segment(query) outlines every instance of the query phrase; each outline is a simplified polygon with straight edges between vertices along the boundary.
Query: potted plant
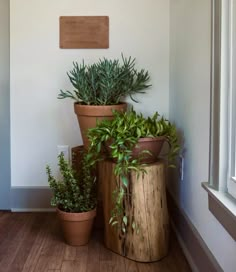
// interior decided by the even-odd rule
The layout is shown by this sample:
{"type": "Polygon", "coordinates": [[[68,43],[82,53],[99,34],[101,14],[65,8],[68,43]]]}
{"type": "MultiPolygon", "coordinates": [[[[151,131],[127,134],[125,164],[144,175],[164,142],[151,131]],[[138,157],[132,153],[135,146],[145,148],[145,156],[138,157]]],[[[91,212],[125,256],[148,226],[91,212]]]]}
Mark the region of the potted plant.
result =
{"type": "Polygon", "coordinates": [[[113,115],[113,110],[120,111],[125,111],[128,105],[121,100],[128,96],[130,96],[133,101],[137,102],[133,97],[134,94],[140,93],[144,93],[144,90],[150,86],[148,83],[149,79],[149,73],[143,69],[139,71],[135,68],[135,59],[130,58],[125,58],[122,54],[122,63],[118,60],[101,59],[96,63],[90,65],[83,62],[80,65],[76,62],[73,63],[73,69],[67,73],[70,81],[74,88],[73,91],[65,90],[67,91],[60,90],[59,99],[70,98],[74,100],[74,110],[77,116],[82,135],[84,146],[87,150],[89,143],[87,133],[88,129],[96,126],[96,121],[104,118],[111,119],[113,115]]]}
{"type": "Polygon", "coordinates": [[[61,179],[57,180],[52,174],[49,166],[46,167],[46,171],[48,176],[48,182],[53,192],[53,196],[51,200],[51,205],[57,207],[56,210],[61,223],[63,232],[67,243],[74,246],[81,245],[88,243],[94,219],[96,215],[96,177],[92,173],[86,161],[86,156],[83,157],[79,173],[75,172],[69,164],[64,158],[63,153],[58,156],[59,162],[58,163],[61,175],[61,179]]]}
{"type": "Polygon", "coordinates": [[[163,144],[166,141],[169,145],[169,149],[167,153],[167,160],[170,167],[174,166],[173,162],[179,151],[178,139],[175,125],[170,122],[156,112],[152,117],[145,118],[142,114],[138,114],[133,110],[125,112],[114,112],[114,120],[104,120],[97,124],[97,127],[89,130],[88,135],[91,144],[88,151],[88,155],[90,160],[90,164],[95,164],[96,161],[101,160],[108,156],[101,152],[103,145],[107,149],[109,158],[116,161],[114,173],[117,178],[117,188],[114,193],[114,208],[111,214],[110,224],[119,224],[119,225],[125,234],[127,224],[135,226],[135,222],[129,222],[129,220],[123,209],[124,198],[132,196],[129,186],[129,180],[128,176],[131,171],[136,171],[137,173],[144,172],[143,166],[157,160],[163,144]]]}

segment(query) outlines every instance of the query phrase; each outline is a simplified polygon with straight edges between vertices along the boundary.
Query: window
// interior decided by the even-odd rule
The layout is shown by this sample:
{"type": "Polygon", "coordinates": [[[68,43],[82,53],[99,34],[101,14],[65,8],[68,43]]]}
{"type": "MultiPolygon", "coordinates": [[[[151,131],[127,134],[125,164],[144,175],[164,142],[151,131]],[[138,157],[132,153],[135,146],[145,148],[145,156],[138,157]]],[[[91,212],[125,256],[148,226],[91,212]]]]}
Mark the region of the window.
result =
{"type": "Polygon", "coordinates": [[[232,0],[213,1],[213,15],[212,38],[212,70],[211,121],[211,142],[210,165],[210,185],[214,188],[220,191],[229,193],[236,198],[236,162],[235,158],[236,148],[236,68],[236,3],[232,0]]]}
{"type": "Polygon", "coordinates": [[[209,179],[208,183],[202,183],[203,187],[208,191],[208,195],[209,209],[228,232],[236,241],[236,0],[212,0],[212,54],[211,77],[211,113],[210,136],[210,152],[209,175],[209,179]]]}

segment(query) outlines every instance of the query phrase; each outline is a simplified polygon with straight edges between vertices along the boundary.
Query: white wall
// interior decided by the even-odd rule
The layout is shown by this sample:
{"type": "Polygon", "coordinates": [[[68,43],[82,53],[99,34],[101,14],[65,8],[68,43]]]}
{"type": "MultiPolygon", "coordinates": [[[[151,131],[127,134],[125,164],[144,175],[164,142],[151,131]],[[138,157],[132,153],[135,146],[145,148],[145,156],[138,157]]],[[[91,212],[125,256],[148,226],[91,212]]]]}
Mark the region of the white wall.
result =
{"type": "Polygon", "coordinates": [[[170,119],[176,122],[179,129],[183,133],[185,152],[185,165],[184,180],[172,182],[170,187],[180,205],[183,209],[194,225],[225,272],[234,272],[236,265],[236,243],[229,235],[215,218],[208,210],[207,194],[201,186],[201,182],[208,180],[209,137],[210,89],[210,27],[211,21],[210,0],[170,0],[170,106],[170,119]]]}
{"type": "Polygon", "coordinates": [[[10,79],[9,54],[9,0],[0,0],[0,150],[1,148],[0,155],[0,209],[10,209],[10,86],[9,77],[10,79]]]}
{"type": "Polygon", "coordinates": [[[60,89],[71,88],[65,72],[72,68],[72,61],[85,59],[90,62],[97,61],[100,57],[119,58],[122,51],[125,56],[130,56],[136,57],[138,67],[148,69],[151,75],[153,85],[147,95],[136,97],[142,102],[134,107],[138,110],[142,110],[146,114],[151,114],[157,110],[163,114],[168,115],[169,107],[169,0],[122,0],[118,1],[104,0],[89,0],[85,1],[79,0],[11,0],[11,92],[11,172],[12,176],[11,181],[12,186],[36,186],[47,185],[45,170],[46,163],[51,163],[55,168],[57,152],[56,148],[58,144],[66,144],[72,147],[82,144],[75,114],[73,112],[72,101],[56,100],[60,89]],[[108,15],[110,19],[110,48],[95,50],[65,50],[59,49],[59,19],[60,15],[108,15]]]}

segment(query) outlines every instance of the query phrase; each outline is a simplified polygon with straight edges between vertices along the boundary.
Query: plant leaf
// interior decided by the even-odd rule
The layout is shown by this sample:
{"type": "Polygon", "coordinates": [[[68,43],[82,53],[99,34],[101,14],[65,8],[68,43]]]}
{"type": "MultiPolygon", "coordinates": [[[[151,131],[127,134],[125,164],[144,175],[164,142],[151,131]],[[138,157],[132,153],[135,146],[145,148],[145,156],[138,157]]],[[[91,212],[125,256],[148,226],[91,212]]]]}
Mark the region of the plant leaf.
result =
{"type": "Polygon", "coordinates": [[[123,221],[125,225],[126,227],[128,223],[128,221],[127,216],[123,216],[123,221]]]}
{"type": "Polygon", "coordinates": [[[121,178],[122,182],[125,187],[128,187],[128,180],[126,176],[121,176],[121,178]]]}

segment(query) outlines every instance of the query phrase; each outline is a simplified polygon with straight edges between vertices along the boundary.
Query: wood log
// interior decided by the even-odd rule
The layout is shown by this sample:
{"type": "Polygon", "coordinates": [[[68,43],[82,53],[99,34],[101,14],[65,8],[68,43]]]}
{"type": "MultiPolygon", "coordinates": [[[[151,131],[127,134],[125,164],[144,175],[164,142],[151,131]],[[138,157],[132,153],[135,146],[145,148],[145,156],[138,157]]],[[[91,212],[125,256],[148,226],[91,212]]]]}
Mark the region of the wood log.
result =
{"type": "Polygon", "coordinates": [[[102,188],[104,223],[104,232],[105,246],[109,249],[121,255],[133,260],[143,262],[150,262],[159,260],[167,255],[169,243],[169,221],[166,198],[165,180],[166,172],[165,162],[161,161],[144,166],[146,173],[141,174],[137,178],[137,173],[132,171],[129,177],[129,190],[131,194],[128,200],[126,199],[123,203],[124,212],[129,215],[129,219],[126,233],[123,233],[121,229],[111,225],[109,222],[111,216],[111,212],[114,206],[112,194],[116,187],[122,181],[118,181],[114,174],[115,163],[107,160],[103,162],[99,163],[98,173],[102,188]],[[132,227],[131,217],[137,226],[135,230],[132,227]]]}

